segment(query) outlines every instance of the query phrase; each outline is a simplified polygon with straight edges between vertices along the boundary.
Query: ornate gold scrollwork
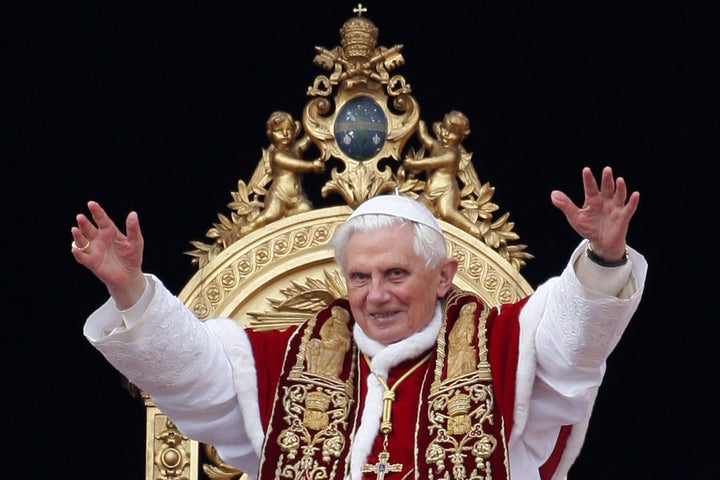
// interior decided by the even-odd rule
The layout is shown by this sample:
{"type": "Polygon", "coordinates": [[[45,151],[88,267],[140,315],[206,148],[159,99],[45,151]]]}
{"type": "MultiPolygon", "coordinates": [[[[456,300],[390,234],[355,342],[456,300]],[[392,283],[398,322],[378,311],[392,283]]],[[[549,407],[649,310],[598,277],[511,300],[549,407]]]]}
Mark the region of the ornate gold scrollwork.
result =
{"type": "MultiPolygon", "coordinates": [[[[340,45],[330,49],[316,45],[313,63],[330,73],[317,76],[306,92],[311,98],[304,106],[301,123],[303,134],[298,125],[292,133],[293,143],[284,148],[276,144],[262,150],[263,155],[249,183],[239,179],[237,191],[232,192],[231,217],[218,213],[219,221],[206,233],[213,243],[191,242],[195,249],[186,253],[202,268],[236,241],[272,221],[304,211],[310,206],[302,189],[303,175],[329,174],[329,178],[320,176],[322,198],[337,194],[351,209],[369,197],[393,191],[423,200],[437,216],[479,238],[519,270],[532,255],[525,251],[525,245],[511,243],[518,239],[507,213],[494,218],[498,207],[492,200],[495,187],[480,181],[472,162],[472,155],[461,143],[469,133],[469,120],[459,111],[450,111],[442,121],[433,123],[433,137],[421,119],[419,103],[412,95],[411,86],[401,74],[390,77],[389,72],[405,64],[400,43],[389,48],[377,44],[378,28],[361,14],[365,8],[357,8],[358,16],[349,19],[342,27],[340,45]],[[282,167],[274,167],[274,157],[282,148],[290,159],[282,167]],[[320,153],[317,159],[304,159],[311,142],[320,153]],[[415,134],[420,145],[406,147],[415,134]],[[323,172],[329,161],[341,164],[323,172]]],[[[275,111],[270,117],[280,114],[292,119],[289,113],[275,111]]],[[[268,128],[268,137],[274,138],[268,128]]]]}

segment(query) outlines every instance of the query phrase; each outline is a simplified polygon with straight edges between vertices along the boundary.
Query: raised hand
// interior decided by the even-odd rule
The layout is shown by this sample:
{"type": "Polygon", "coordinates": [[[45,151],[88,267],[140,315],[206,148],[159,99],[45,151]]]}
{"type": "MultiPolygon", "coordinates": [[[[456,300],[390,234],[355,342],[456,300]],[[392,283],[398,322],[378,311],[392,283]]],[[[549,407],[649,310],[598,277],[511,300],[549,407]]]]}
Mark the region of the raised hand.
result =
{"type": "Polygon", "coordinates": [[[142,294],[145,287],[145,280],[142,270],[143,240],[136,212],[129,212],[126,221],[126,234],[122,233],[100,205],[94,201],[90,201],[87,205],[93,220],[81,213],[76,216],[77,225],[70,228],[73,239],[71,252],[78,263],[82,264],[104,283],[119,309],[125,309],[135,304],[142,294]]]}
{"type": "Polygon", "coordinates": [[[554,205],[563,212],[572,228],[583,237],[588,239],[594,252],[604,260],[612,262],[620,259],[625,255],[626,239],[629,223],[637,208],[640,196],[636,190],[628,197],[627,187],[624,179],[620,177],[613,179],[613,173],[610,167],[603,168],[601,175],[601,183],[599,188],[590,168],[585,166],[582,171],[585,200],[582,207],[577,207],[565,193],[556,190],[551,193],[551,200],[554,205]]]}

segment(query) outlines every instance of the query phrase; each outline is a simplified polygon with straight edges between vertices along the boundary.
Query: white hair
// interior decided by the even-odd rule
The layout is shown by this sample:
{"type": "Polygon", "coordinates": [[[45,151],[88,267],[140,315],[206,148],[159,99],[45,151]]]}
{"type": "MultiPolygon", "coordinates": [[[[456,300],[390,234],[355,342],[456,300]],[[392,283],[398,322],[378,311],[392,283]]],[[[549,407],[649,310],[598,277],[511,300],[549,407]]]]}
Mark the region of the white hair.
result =
{"type": "Polygon", "coordinates": [[[416,254],[425,258],[425,268],[436,268],[442,260],[447,259],[447,250],[444,236],[436,230],[422,223],[415,222],[392,214],[365,214],[351,217],[337,228],[328,244],[330,248],[334,250],[334,258],[344,273],[345,269],[344,262],[347,244],[354,232],[370,233],[377,230],[409,223],[413,226],[413,248],[416,254]]]}

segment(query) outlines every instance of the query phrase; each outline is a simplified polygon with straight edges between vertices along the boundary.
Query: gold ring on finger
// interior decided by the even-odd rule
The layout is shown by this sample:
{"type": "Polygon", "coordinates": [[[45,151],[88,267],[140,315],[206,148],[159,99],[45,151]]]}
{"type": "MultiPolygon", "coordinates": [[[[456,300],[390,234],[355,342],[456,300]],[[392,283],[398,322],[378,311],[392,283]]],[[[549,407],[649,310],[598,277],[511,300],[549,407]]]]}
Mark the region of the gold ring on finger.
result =
{"type": "Polygon", "coordinates": [[[73,247],[71,248],[76,248],[83,252],[85,252],[89,249],[90,245],[91,242],[88,240],[87,244],[82,247],[79,247],[75,241],[73,239],[71,246],[73,247]]]}

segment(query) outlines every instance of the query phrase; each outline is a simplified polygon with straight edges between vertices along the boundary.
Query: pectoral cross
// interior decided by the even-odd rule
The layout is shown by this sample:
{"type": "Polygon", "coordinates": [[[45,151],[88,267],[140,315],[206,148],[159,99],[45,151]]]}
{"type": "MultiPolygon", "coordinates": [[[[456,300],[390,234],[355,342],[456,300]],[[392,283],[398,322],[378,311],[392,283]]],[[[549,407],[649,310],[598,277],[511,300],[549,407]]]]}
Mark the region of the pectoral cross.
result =
{"type": "Polygon", "coordinates": [[[366,464],[362,466],[362,473],[368,473],[375,472],[377,480],[384,480],[385,474],[392,472],[400,472],[402,469],[402,463],[388,464],[390,454],[386,451],[382,451],[378,457],[378,462],[374,465],[366,464]]]}

